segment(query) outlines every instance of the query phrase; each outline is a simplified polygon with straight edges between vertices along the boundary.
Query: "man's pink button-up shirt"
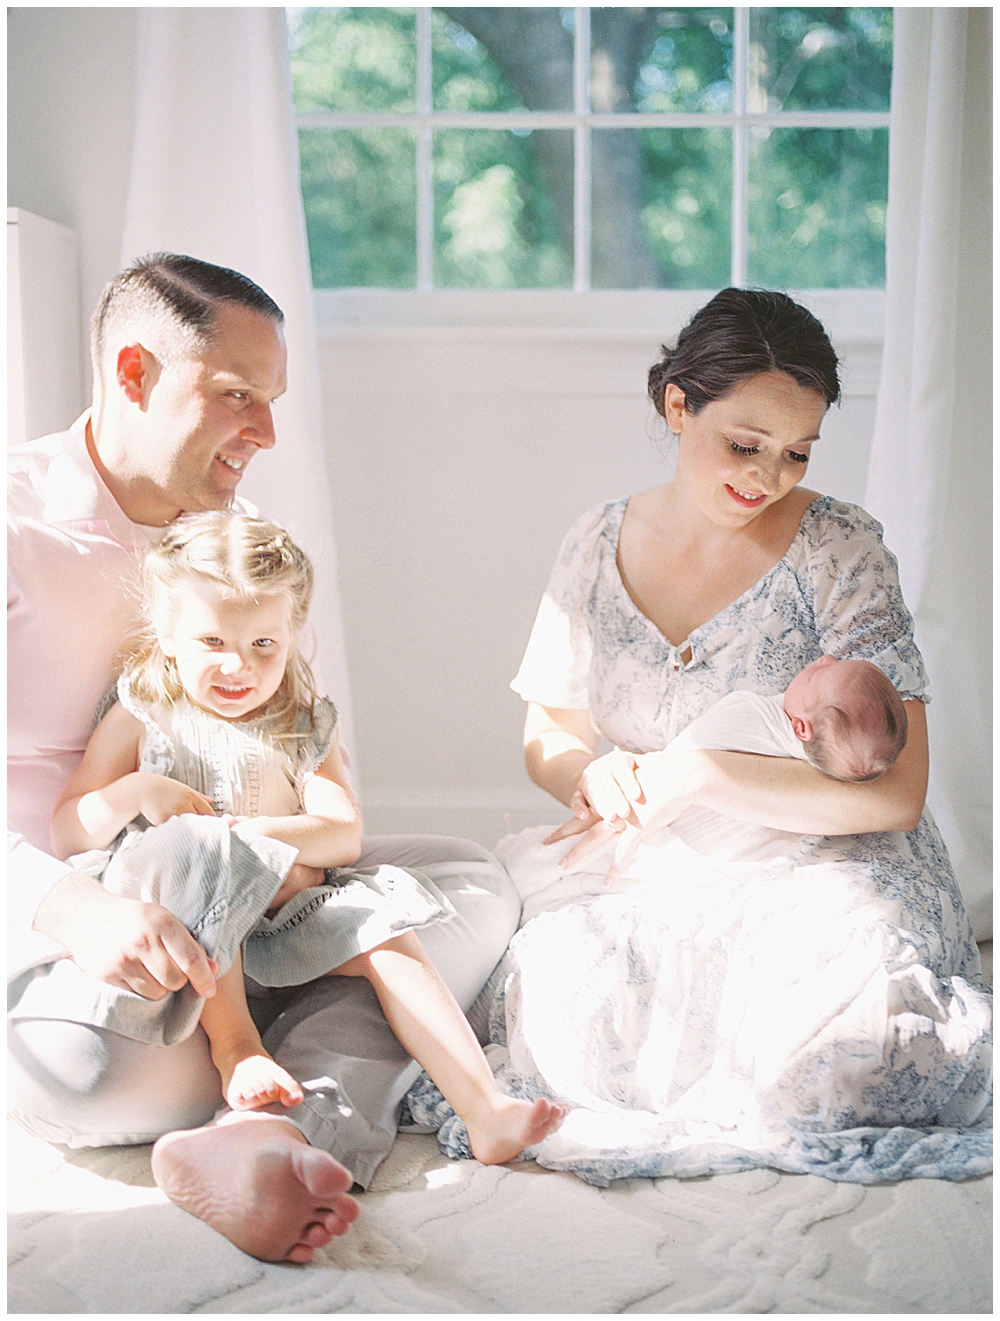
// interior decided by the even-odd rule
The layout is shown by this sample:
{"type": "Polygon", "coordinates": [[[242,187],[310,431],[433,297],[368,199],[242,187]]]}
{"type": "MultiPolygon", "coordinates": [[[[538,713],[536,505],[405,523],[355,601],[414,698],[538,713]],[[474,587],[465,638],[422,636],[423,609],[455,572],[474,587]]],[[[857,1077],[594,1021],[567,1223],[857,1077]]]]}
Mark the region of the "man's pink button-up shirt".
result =
{"type": "Polygon", "coordinates": [[[69,430],[10,449],[8,461],[8,823],[31,843],[48,851],[51,812],[65,784],[78,765],[91,732],[98,703],[115,678],[121,650],[134,636],[140,620],[139,569],[150,544],[148,531],[127,518],[101,480],[86,450],[87,413],[69,430]]]}

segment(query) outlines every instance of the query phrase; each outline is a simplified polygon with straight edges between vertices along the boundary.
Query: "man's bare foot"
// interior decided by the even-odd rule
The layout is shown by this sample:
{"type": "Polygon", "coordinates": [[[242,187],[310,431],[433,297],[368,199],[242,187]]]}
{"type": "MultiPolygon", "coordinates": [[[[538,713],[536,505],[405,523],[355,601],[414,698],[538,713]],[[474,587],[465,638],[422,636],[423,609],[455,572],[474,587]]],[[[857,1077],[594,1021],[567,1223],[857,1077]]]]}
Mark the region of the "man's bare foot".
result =
{"type": "Polygon", "coordinates": [[[539,1143],[560,1127],[570,1110],[570,1106],[541,1098],[532,1103],[498,1094],[490,1101],[490,1108],[472,1120],[466,1118],[466,1125],[472,1150],[476,1159],[485,1164],[500,1164],[512,1160],[527,1147],[539,1143]]]}
{"type": "Polygon", "coordinates": [[[156,1183],[173,1203],[201,1219],[246,1253],[267,1261],[310,1262],[316,1249],[325,1245],[335,1236],[345,1233],[359,1213],[358,1203],[346,1193],[353,1181],[351,1174],[328,1154],[309,1145],[302,1133],[283,1119],[254,1112],[226,1117],[232,1122],[164,1135],[153,1147],[152,1168],[156,1183]]]}
{"type": "Polygon", "coordinates": [[[235,1110],[248,1110],[257,1109],[275,1103],[292,1108],[303,1101],[302,1087],[285,1070],[264,1052],[237,1061],[226,1077],[226,1072],[222,1072],[223,1090],[228,1104],[235,1110]]]}

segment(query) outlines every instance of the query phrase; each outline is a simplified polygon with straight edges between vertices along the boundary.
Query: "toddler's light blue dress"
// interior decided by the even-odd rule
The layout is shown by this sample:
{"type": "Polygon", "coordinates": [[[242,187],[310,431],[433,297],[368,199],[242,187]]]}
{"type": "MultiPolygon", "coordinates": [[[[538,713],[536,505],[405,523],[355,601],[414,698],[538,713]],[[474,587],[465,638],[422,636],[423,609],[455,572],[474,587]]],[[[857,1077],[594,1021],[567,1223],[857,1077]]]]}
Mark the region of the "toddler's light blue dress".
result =
{"type": "MultiPolygon", "coordinates": [[[[125,897],[160,904],[178,917],[225,973],[242,945],[244,974],[264,987],[293,987],[315,980],[393,937],[450,919],[456,910],[429,877],[412,869],[389,865],[361,869],[329,868],[322,885],[301,890],[268,917],[267,911],[298,854],[293,846],[253,833],[250,823],[231,826],[220,816],[184,814],[152,827],[141,817],[126,828],[110,849],[88,851],[69,860],[75,869],[100,879],[106,888],[125,897]]],[[[301,814],[304,788],[328,754],[336,733],[337,711],[327,698],[317,700],[311,727],[306,711],[299,712],[297,738],[278,738],[268,720],[223,721],[185,700],[155,708],[136,699],[128,672],[118,681],[117,700],[143,724],[145,736],[139,769],[178,780],[208,797],[217,813],[250,818],[301,814]]],[[[156,1002],[88,976],[67,959],[27,987],[16,1009],[18,1018],[60,1018],[99,1026],[140,1041],[169,1045],[186,1038],[196,1027],[203,1002],[190,985],[156,1002]]]]}

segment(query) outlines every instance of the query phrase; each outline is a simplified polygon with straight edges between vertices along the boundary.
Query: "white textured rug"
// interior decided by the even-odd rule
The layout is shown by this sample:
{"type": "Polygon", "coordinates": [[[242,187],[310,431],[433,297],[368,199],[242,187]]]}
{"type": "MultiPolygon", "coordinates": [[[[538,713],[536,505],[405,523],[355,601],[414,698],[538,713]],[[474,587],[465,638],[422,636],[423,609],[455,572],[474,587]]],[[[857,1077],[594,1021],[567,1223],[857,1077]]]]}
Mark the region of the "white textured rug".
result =
{"type": "Polygon", "coordinates": [[[765,1170],[688,1181],[635,1179],[601,1189],[530,1164],[499,1168],[445,1160],[432,1137],[402,1135],[362,1201],[363,1215],[345,1238],[336,1241],[309,1266],[270,1266],[246,1256],[200,1222],[169,1204],[151,1182],[148,1147],[71,1152],[31,1138],[10,1126],[9,1312],[16,1313],[180,1314],[471,1313],[990,1313],[991,1177],[958,1184],[923,1180],[869,1188],[765,1170]]]}

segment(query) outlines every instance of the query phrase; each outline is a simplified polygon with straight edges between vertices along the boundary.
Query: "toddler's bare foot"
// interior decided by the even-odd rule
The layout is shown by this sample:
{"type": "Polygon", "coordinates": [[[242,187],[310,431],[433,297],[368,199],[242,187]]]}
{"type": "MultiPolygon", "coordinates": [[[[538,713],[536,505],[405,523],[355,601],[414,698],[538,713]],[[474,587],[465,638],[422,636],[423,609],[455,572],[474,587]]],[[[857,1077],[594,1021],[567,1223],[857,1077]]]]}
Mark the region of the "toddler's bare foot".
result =
{"type": "Polygon", "coordinates": [[[285,1070],[266,1054],[255,1054],[238,1061],[232,1069],[228,1080],[223,1073],[224,1092],[228,1104],[235,1110],[246,1110],[259,1109],[273,1103],[279,1103],[288,1107],[296,1106],[303,1101],[302,1087],[285,1070]]]}
{"type": "Polygon", "coordinates": [[[473,1155],[483,1164],[500,1164],[512,1160],[527,1147],[539,1143],[560,1127],[570,1110],[570,1106],[541,1098],[533,1103],[508,1097],[497,1093],[487,1110],[473,1119],[465,1118],[473,1155]]]}
{"type": "Polygon", "coordinates": [[[353,1176],[327,1153],[310,1146],[302,1134],[286,1121],[272,1116],[252,1113],[229,1117],[232,1122],[164,1135],[153,1147],[152,1168],[157,1184],[173,1203],[201,1219],[243,1251],[266,1261],[307,1262],[336,1235],[344,1234],[359,1213],[358,1203],[347,1194],[353,1176]]]}

